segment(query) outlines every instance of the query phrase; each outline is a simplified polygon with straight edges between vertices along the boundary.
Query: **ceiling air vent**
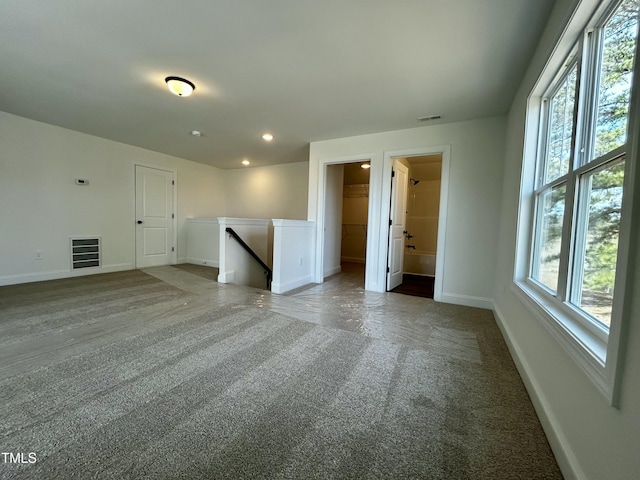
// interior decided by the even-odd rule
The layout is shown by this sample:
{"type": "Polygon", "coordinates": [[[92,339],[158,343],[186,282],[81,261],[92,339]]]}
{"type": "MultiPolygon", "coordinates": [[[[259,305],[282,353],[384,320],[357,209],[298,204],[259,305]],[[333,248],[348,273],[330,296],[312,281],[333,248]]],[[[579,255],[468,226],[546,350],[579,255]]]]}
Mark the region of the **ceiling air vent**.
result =
{"type": "Polygon", "coordinates": [[[440,115],[432,115],[430,116],[426,116],[420,117],[419,116],[418,121],[421,122],[427,121],[440,119],[443,117],[440,115]]]}
{"type": "Polygon", "coordinates": [[[83,237],[81,238],[71,238],[71,258],[72,270],[93,267],[101,267],[101,254],[100,237],[83,237]]]}

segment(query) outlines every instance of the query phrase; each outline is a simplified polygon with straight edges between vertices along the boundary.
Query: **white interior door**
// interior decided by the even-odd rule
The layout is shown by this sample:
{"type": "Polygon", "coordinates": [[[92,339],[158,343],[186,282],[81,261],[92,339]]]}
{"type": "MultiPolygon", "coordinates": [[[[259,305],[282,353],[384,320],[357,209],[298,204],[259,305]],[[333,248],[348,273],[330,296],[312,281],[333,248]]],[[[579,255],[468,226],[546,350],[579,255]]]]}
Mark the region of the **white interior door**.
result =
{"type": "Polygon", "coordinates": [[[136,268],[172,264],[174,257],[173,232],[174,172],[136,165],[135,170],[136,251],[136,268]]]}
{"type": "Polygon", "coordinates": [[[402,284],[404,251],[404,233],[406,229],[406,213],[408,178],[408,168],[396,160],[393,160],[393,167],[391,195],[389,241],[387,271],[387,292],[402,284]]]}

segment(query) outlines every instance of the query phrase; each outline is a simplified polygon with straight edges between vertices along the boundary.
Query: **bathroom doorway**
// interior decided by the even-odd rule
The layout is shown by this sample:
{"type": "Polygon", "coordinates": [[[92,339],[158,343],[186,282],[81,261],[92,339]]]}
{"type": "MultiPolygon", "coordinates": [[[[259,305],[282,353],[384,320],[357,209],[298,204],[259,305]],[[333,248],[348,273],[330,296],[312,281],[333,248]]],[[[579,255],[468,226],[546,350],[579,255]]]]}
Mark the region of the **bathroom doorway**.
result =
{"type": "Polygon", "coordinates": [[[404,252],[402,260],[402,283],[389,290],[395,293],[399,293],[430,298],[434,298],[434,287],[436,279],[436,266],[442,173],[442,153],[425,155],[393,158],[397,162],[409,168],[406,189],[406,214],[404,236],[404,252]]]}

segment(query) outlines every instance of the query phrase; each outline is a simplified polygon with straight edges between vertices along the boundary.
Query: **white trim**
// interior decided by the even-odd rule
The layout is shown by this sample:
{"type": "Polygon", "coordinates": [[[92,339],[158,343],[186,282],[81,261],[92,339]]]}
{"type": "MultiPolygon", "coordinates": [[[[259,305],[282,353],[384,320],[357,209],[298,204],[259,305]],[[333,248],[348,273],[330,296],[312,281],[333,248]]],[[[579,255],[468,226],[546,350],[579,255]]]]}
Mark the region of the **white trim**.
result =
{"type": "MultiPolygon", "coordinates": [[[[535,285],[530,284],[528,268],[531,254],[530,245],[532,236],[535,200],[531,174],[539,160],[532,152],[538,152],[539,146],[535,144],[539,130],[541,99],[546,88],[553,82],[562,64],[586,30],[606,22],[608,16],[619,5],[618,1],[583,0],[571,13],[528,99],[525,122],[525,139],[520,186],[516,241],[516,251],[512,289],[525,306],[553,336],[604,396],[611,406],[618,407],[621,370],[619,363],[625,346],[623,332],[631,321],[630,304],[632,293],[625,285],[634,273],[628,268],[617,268],[611,322],[608,338],[604,338],[599,331],[594,332],[592,325],[570,306],[539,292],[535,285]]],[[[634,255],[632,238],[634,230],[634,196],[636,208],[638,203],[637,185],[638,179],[634,171],[638,164],[640,153],[640,138],[637,134],[640,109],[640,48],[636,47],[635,62],[628,121],[628,137],[626,147],[624,194],[618,246],[617,266],[632,265],[634,255]]],[[[596,160],[591,160],[573,170],[572,177],[578,179],[580,175],[620,153],[621,147],[596,160]]],[[[567,213],[578,215],[577,211],[567,203],[567,213]]],[[[586,100],[591,103],[595,94],[589,89],[586,100]]],[[[559,285],[558,292],[566,299],[566,291],[559,285]]],[[[576,121],[577,135],[585,134],[576,121]]],[[[587,68],[588,59],[583,58],[582,67],[587,68]]],[[[588,110],[586,116],[594,113],[588,110]]],[[[562,258],[568,258],[566,251],[562,258]]],[[[565,230],[564,237],[569,238],[565,230]]]]}
{"type": "Polygon", "coordinates": [[[223,272],[224,271],[219,271],[218,278],[218,282],[221,283],[232,283],[235,279],[235,272],[236,271],[232,270],[231,271],[223,272]]]}
{"type": "MultiPolygon", "coordinates": [[[[385,151],[383,159],[382,198],[387,199],[381,212],[380,251],[380,261],[386,265],[388,250],[388,243],[389,229],[388,220],[390,211],[389,200],[391,196],[391,172],[393,158],[441,154],[442,158],[441,167],[441,180],[436,259],[436,268],[434,290],[434,301],[449,302],[443,298],[444,273],[445,271],[446,241],[448,210],[449,186],[451,155],[451,145],[441,145],[437,146],[423,147],[389,151],[385,151]]],[[[386,286],[386,276],[383,269],[381,283],[386,286]]]]}
{"type": "Polygon", "coordinates": [[[379,231],[379,214],[381,201],[380,188],[381,166],[380,155],[373,153],[364,153],[360,154],[339,157],[319,158],[316,175],[311,175],[315,172],[310,171],[310,182],[316,181],[315,185],[317,189],[316,202],[316,212],[312,211],[312,205],[310,205],[310,221],[315,220],[317,227],[316,233],[315,272],[313,282],[318,283],[323,283],[325,277],[334,274],[325,272],[323,267],[324,255],[324,242],[326,174],[328,165],[365,162],[369,162],[371,166],[370,171],[369,187],[370,192],[368,208],[367,256],[365,274],[365,290],[383,292],[379,288],[379,270],[384,273],[386,269],[380,267],[379,263],[377,238],[374,233],[379,231]]]}
{"type": "Polygon", "coordinates": [[[239,218],[227,217],[219,217],[218,221],[221,226],[245,225],[264,226],[268,226],[271,220],[265,219],[239,218]]]}
{"type": "Polygon", "coordinates": [[[338,266],[334,266],[327,269],[324,273],[324,277],[323,279],[341,272],[341,267],[339,264],[338,266]]]}
{"type": "Polygon", "coordinates": [[[630,327],[633,314],[633,300],[636,293],[633,288],[634,268],[629,266],[636,265],[638,252],[637,247],[640,243],[640,204],[640,136],[638,132],[640,128],[640,37],[637,41],[631,97],[632,102],[629,106],[628,132],[633,132],[627,140],[627,148],[625,164],[623,209],[626,213],[621,219],[618,246],[618,264],[627,266],[623,269],[617,269],[615,280],[615,288],[625,294],[614,296],[612,312],[618,312],[617,319],[612,316],[609,337],[607,357],[608,361],[605,367],[606,376],[609,382],[613,405],[617,405],[619,401],[623,368],[619,368],[620,359],[624,358],[627,340],[626,333],[630,327]]]}
{"type": "Polygon", "coordinates": [[[187,263],[199,265],[205,265],[211,267],[219,268],[219,261],[217,260],[203,258],[189,257],[179,259],[179,263],[187,263]]]}
{"type": "Polygon", "coordinates": [[[594,341],[593,335],[581,328],[580,322],[573,321],[548,303],[541,302],[540,297],[536,296],[534,291],[519,283],[513,285],[512,290],[516,296],[541,324],[564,348],[571,356],[580,369],[591,379],[610,404],[614,405],[613,391],[610,384],[603,364],[599,362],[598,355],[605,355],[606,345],[594,341]]]}
{"type": "Polygon", "coordinates": [[[273,219],[272,222],[274,227],[287,227],[310,228],[314,228],[316,223],[312,221],[302,220],[278,219],[273,219]]]}
{"type": "Polygon", "coordinates": [[[536,379],[526,358],[498,307],[494,304],[493,309],[496,323],[501,332],[531,400],[564,478],[568,480],[587,478],[580,466],[577,458],[570,444],[561,428],[561,424],[555,415],[542,389],[536,379]]]}
{"type": "Polygon", "coordinates": [[[173,233],[172,237],[173,247],[170,264],[176,264],[178,252],[178,206],[177,202],[178,194],[178,172],[177,168],[159,167],[158,165],[141,162],[136,162],[133,165],[133,221],[134,226],[133,231],[133,256],[136,267],[138,262],[136,244],[137,239],[135,226],[137,218],[136,202],[137,198],[136,185],[136,167],[138,166],[172,173],[173,186],[172,193],[173,197],[172,202],[173,213],[172,224],[173,233]]]}
{"type": "Polygon", "coordinates": [[[136,267],[130,263],[122,263],[120,264],[113,264],[100,267],[95,267],[73,270],[55,270],[46,272],[36,273],[18,274],[12,275],[0,276],[0,286],[14,285],[34,282],[60,279],[105,273],[110,273],[119,271],[132,270],[136,267]]]}
{"type": "Polygon", "coordinates": [[[281,283],[272,282],[271,287],[271,292],[277,294],[281,294],[302,286],[309,285],[307,284],[313,283],[313,275],[310,274],[300,278],[289,282],[281,283]]]}
{"type": "Polygon", "coordinates": [[[439,301],[446,303],[448,303],[491,310],[494,304],[493,299],[484,297],[479,297],[460,294],[446,293],[441,293],[439,301]]]}
{"type": "Polygon", "coordinates": [[[366,259],[361,257],[351,257],[341,256],[340,261],[341,259],[341,262],[355,263],[362,264],[366,264],[366,259]]]}

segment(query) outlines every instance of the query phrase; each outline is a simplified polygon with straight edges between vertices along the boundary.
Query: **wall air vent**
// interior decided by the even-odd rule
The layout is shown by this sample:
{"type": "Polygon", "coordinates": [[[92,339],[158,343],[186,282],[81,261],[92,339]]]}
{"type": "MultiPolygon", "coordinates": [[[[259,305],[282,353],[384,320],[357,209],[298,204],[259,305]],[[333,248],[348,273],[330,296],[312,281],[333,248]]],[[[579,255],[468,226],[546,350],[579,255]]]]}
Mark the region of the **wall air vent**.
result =
{"type": "Polygon", "coordinates": [[[93,267],[101,267],[101,241],[100,237],[82,237],[80,238],[70,238],[71,246],[71,262],[72,270],[93,267]]]}

